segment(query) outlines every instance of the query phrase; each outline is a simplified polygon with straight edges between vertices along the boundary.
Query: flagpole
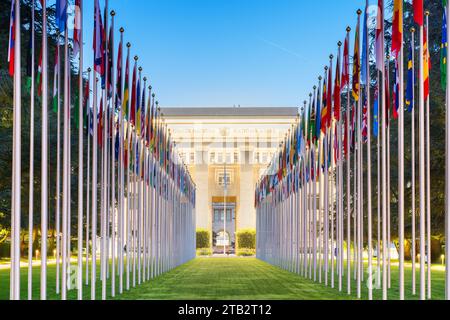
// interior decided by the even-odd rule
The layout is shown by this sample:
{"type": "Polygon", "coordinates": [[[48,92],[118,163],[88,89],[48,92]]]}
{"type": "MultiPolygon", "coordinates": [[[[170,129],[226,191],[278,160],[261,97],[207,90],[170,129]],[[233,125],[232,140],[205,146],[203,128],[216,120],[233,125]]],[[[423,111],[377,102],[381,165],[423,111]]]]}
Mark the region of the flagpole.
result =
{"type": "Polygon", "coordinates": [[[61,244],[61,236],[60,238],[61,230],[61,187],[61,151],[60,153],[61,145],[61,118],[60,105],[61,97],[60,93],[61,83],[61,76],[60,78],[61,71],[60,60],[61,62],[60,53],[60,34],[58,28],[57,33],[57,44],[56,48],[57,52],[57,92],[57,153],[57,158],[56,191],[56,216],[55,218],[56,230],[56,293],[59,294],[60,292],[60,272],[61,244]]]}
{"type": "Polygon", "coordinates": [[[116,262],[116,204],[116,193],[115,168],[115,150],[116,128],[115,113],[116,103],[115,86],[113,85],[114,79],[114,22],[115,12],[114,10],[110,12],[111,18],[111,31],[112,29],[111,37],[112,47],[112,52],[110,52],[111,58],[111,72],[110,76],[111,88],[111,127],[110,129],[112,138],[111,147],[111,164],[110,168],[111,174],[111,216],[111,261],[111,296],[115,298],[116,262]]]}
{"type": "MultiPolygon", "coordinates": [[[[446,176],[446,189],[445,191],[446,195],[445,199],[446,217],[445,231],[446,239],[450,239],[450,216],[449,218],[450,210],[450,185],[449,187],[450,179],[450,112],[449,108],[450,96],[450,64],[446,63],[446,104],[447,102],[446,111],[446,176]]],[[[446,273],[445,271],[446,284],[445,291],[447,300],[450,300],[450,264],[449,260],[450,254],[450,246],[447,245],[445,249],[446,273]]],[[[447,5],[445,9],[447,18],[448,19],[450,12],[450,4],[447,0],[447,5]]],[[[447,34],[450,34],[450,25],[447,21],[447,34]]]]}
{"type": "MultiPolygon", "coordinates": [[[[391,188],[390,175],[391,177],[390,168],[390,127],[390,117],[389,104],[387,104],[386,117],[386,169],[386,186],[387,192],[386,196],[387,226],[386,232],[387,232],[387,270],[387,289],[391,288],[391,230],[391,188]]],[[[386,79],[388,88],[389,88],[390,84],[390,56],[388,53],[387,57],[386,68],[386,79]]],[[[390,96],[390,92],[387,88],[386,92],[386,96],[389,102],[390,96]]]]}
{"type": "MultiPolygon", "coordinates": [[[[20,5],[20,1],[15,0],[14,7],[14,34],[12,35],[14,38],[14,102],[13,121],[13,161],[12,184],[12,204],[11,227],[11,275],[10,298],[13,300],[20,300],[20,245],[21,213],[21,167],[20,163],[21,155],[21,42],[20,5]]],[[[45,9],[45,0],[43,0],[43,5],[45,9]]]]}
{"type": "MultiPolygon", "coordinates": [[[[47,105],[48,99],[47,76],[47,27],[42,28],[42,54],[42,112],[41,137],[42,141],[41,152],[41,228],[41,282],[40,286],[41,296],[41,300],[47,300],[47,240],[48,218],[48,136],[48,109],[47,105]]],[[[47,25],[47,17],[46,0],[42,0],[43,16],[43,26],[48,26],[47,25]]],[[[19,28],[15,30],[20,30],[20,26],[19,28]]],[[[19,274],[16,275],[18,278],[19,274]]]]}
{"type": "MultiPolygon", "coordinates": [[[[329,222],[329,197],[328,193],[329,185],[329,181],[328,158],[328,145],[327,136],[325,133],[323,141],[325,145],[324,150],[324,189],[325,187],[324,196],[325,201],[324,220],[324,229],[325,227],[324,236],[324,268],[325,286],[328,286],[328,273],[329,269],[328,265],[329,259],[329,236],[328,232],[329,222]]],[[[325,66],[325,80],[327,76],[328,66],[325,66]]],[[[326,132],[328,131],[327,124],[325,124],[326,132]]],[[[332,60],[330,56],[330,66],[332,60]]]]}
{"type": "Polygon", "coordinates": [[[35,118],[34,114],[35,110],[34,99],[34,92],[35,84],[34,80],[35,72],[35,39],[35,1],[33,0],[31,2],[32,9],[31,10],[31,21],[30,25],[31,35],[31,77],[30,100],[30,152],[29,187],[29,210],[28,247],[28,300],[32,300],[32,274],[33,252],[33,233],[34,193],[34,124],[35,118]]]}
{"type": "MultiPolygon", "coordinates": [[[[98,167],[98,124],[97,105],[98,101],[97,94],[97,86],[98,79],[94,67],[93,96],[93,133],[92,166],[93,170],[92,177],[92,217],[91,238],[92,244],[91,267],[91,300],[96,300],[96,280],[97,258],[97,195],[98,189],[97,175],[98,167]]],[[[95,56],[94,58],[94,65],[95,63],[95,56]]]]}
{"type": "MultiPolygon", "coordinates": [[[[401,34],[401,44],[398,63],[399,81],[399,86],[398,124],[398,167],[399,201],[399,211],[398,215],[399,223],[399,276],[399,290],[400,300],[405,300],[404,273],[404,207],[404,131],[404,69],[403,71],[404,65],[403,32],[401,34]]],[[[403,2],[400,2],[400,11],[401,17],[400,22],[403,26],[403,2]]]]}
{"type": "MultiPolygon", "coordinates": [[[[86,188],[86,235],[85,242],[86,246],[85,267],[85,284],[88,285],[89,283],[89,233],[90,199],[90,178],[91,176],[90,171],[91,161],[90,157],[91,153],[91,145],[90,140],[91,134],[90,129],[91,131],[90,123],[91,125],[91,112],[89,103],[90,99],[90,86],[88,89],[88,95],[86,98],[87,104],[86,102],[87,116],[88,114],[87,121],[87,165],[86,188]]],[[[88,71],[88,87],[91,82],[91,69],[89,66],[88,71]]]]}
{"type": "MultiPolygon", "coordinates": [[[[431,230],[431,218],[430,195],[430,184],[431,180],[430,171],[430,142],[431,144],[430,135],[430,98],[428,93],[426,101],[426,113],[425,117],[426,125],[425,131],[426,130],[426,171],[426,208],[427,244],[426,243],[427,251],[427,296],[430,300],[432,296],[431,291],[431,230]]],[[[430,11],[426,10],[425,12],[426,20],[426,27],[427,35],[426,33],[427,43],[427,55],[429,48],[429,19],[430,11]]],[[[427,58],[427,63],[429,61],[427,58]]]]}
{"type": "MultiPolygon", "coordinates": [[[[385,66],[386,62],[383,54],[383,67],[381,71],[382,86],[381,110],[382,117],[381,132],[381,139],[382,155],[381,159],[382,191],[382,242],[383,247],[382,260],[382,296],[383,300],[387,300],[387,263],[386,258],[387,254],[386,250],[387,236],[387,180],[386,153],[387,150],[386,145],[386,89],[384,85],[385,81],[386,73],[385,75],[386,70],[385,66]]],[[[385,49],[384,42],[385,29],[384,26],[384,21],[382,21],[382,43],[383,53],[385,49]]],[[[380,9],[383,11],[382,15],[384,19],[384,7],[380,9]]]]}
{"type": "MultiPolygon", "coordinates": [[[[119,260],[119,294],[123,294],[123,280],[124,258],[123,250],[124,246],[124,198],[125,198],[124,181],[124,124],[125,126],[123,116],[124,108],[123,101],[124,97],[122,89],[122,77],[121,75],[120,81],[117,85],[119,86],[118,90],[121,97],[118,116],[119,116],[119,152],[118,169],[120,184],[119,191],[119,206],[120,210],[119,215],[119,226],[120,224],[119,233],[120,237],[119,246],[120,251],[119,260]]],[[[120,61],[116,62],[120,65],[120,71],[119,71],[122,76],[123,69],[123,53],[121,49],[120,61]]],[[[120,27],[120,47],[123,48],[123,38],[124,28],[120,27]]]]}
{"type": "MultiPolygon", "coordinates": [[[[82,32],[80,32],[79,49],[79,121],[79,135],[78,139],[79,141],[78,160],[79,164],[78,175],[79,173],[78,182],[78,232],[77,236],[78,242],[78,271],[77,275],[78,277],[77,281],[78,296],[78,300],[82,300],[82,281],[83,267],[82,263],[83,235],[83,171],[84,167],[83,162],[83,153],[84,149],[83,142],[83,74],[83,39],[82,32]]],[[[83,21],[83,9],[82,0],[80,0],[79,7],[80,23],[79,28],[82,29],[83,21]]]]}
{"type": "MultiPolygon", "coordinates": [[[[415,116],[415,94],[414,90],[415,86],[415,75],[412,78],[412,98],[411,121],[411,143],[412,179],[411,193],[412,195],[412,260],[412,294],[416,296],[416,218],[416,201],[415,197],[416,193],[416,189],[415,158],[416,154],[415,149],[415,116]]],[[[413,76],[415,74],[415,43],[415,29],[413,26],[411,29],[412,65],[413,76]]]]}
{"type": "Polygon", "coordinates": [[[425,216],[426,212],[425,201],[425,134],[424,121],[425,117],[424,106],[424,78],[423,74],[424,66],[424,28],[422,24],[420,27],[420,41],[419,64],[419,185],[420,207],[420,299],[425,301],[425,227],[425,216]]]}

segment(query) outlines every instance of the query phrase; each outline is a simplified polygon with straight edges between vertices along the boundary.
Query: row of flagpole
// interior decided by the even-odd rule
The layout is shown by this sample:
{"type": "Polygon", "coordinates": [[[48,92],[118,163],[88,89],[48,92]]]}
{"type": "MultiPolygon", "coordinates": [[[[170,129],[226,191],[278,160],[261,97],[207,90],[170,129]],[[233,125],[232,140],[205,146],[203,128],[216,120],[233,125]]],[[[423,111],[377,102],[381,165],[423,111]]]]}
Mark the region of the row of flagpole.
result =
{"type": "MultiPolygon", "coordinates": [[[[50,296],[48,272],[50,264],[47,258],[50,217],[54,215],[56,238],[55,260],[56,266],[56,294],[65,300],[71,290],[77,289],[77,299],[84,299],[83,289],[90,285],[90,298],[97,299],[97,281],[101,281],[101,299],[107,299],[108,280],[111,288],[110,296],[114,297],[118,286],[119,294],[153,278],[195,257],[195,186],[186,166],[182,162],[151,87],[147,85],[146,76],[142,87],[142,70],[135,56],[132,84],[129,73],[131,44],[127,44],[126,74],[123,78],[123,39],[124,29],[120,27],[120,43],[116,63],[114,53],[114,21],[115,11],[111,11],[111,23],[108,36],[108,0],[105,0],[105,16],[102,20],[99,0],[94,1],[94,62],[83,75],[83,0],[75,0],[73,39],[69,39],[68,14],[68,0],[56,0],[56,13],[57,37],[53,94],[54,109],[57,114],[56,175],[55,213],[49,211],[49,159],[48,66],[47,1],[41,0],[42,12],[42,45],[38,74],[38,94],[42,99],[41,198],[40,299],[45,300],[50,296]],[[72,227],[72,171],[77,171],[77,223],[72,227]],[[77,100],[73,101],[71,83],[72,73],[70,61],[78,56],[77,100]],[[71,229],[76,226],[76,265],[72,265],[71,229]],[[77,124],[78,135],[73,133],[71,122],[71,103],[78,111],[73,118],[77,124]],[[72,161],[72,141],[78,141],[78,160],[72,161]],[[61,110],[61,60],[63,63],[63,110],[61,110]],[[60,54],[60,35],[63,35],[63,60],[60,54]],[[86,112],[87,137],[82,130],[86,112]],[[98,259],[100,263],[100,276],[97,275],[98,259]]],[[[21,167],[20,162],[22,93],[20,0],[12,0],[9,51],[10,74],[14,79],[14,109],[12,211],[10,299],[21,299],[20,263],[21,201],[21,167]]],[[[29,75],[31,79],[30,96],[30,183],[29,188],[27,294],[28,300],[33,298],[33,263],[38,262],[33,259],[34,157],[34,117],[35,1],[31,0],[29,75]]]]}
{"type": "MultiPolygon", "coordinates": [[[[325,67],[325,77],[319,77],[319,87],[314,86],[308,107],[306,100],[297,122],[281,144],[280,150],[256,187],[255,204],[257,211],[257,253],[259,258],[334,288],[337,278],[338,290],[343,292],[343,276],[347,277],[346,288],[349,295],[356,287],[356,297],[361,298],[364,281],[367,287],[367,299],[373,299],[374,289],[379,287],[382,299],[387,299],[389,290],[392,286],[391,227],[392,216],[396,214],[398,223],[398,276],[399,300],[405,299],[405,196],[404,109],[406,104],[412,117],[412,293],[416,295],[416,253],[419,260],[419,297],[423,300],[432,298],[431,283],[431,233],[432,211],[430,200],[430,105],[429,78],[430,62],[428,29],[429,11],[424,11],[423,0],[413,0],[414,20],[419,30],[419,56],[418,99],[414,95],[414,28],[411,29],[411,48],[408,60],[408,86],[404,95],[404,13],[402,0],[393,0],[392,47],[389,51],[385,43],[385,5],[383,0],[378,0],[375,36],[376,81],[371,76],[369,36],[369,4],[367,0],[363,21],[363,47],[361,53],[360,42],[361,9],[357,13],[358,17],[355,38],[352,76],[350,80],[349,26],[347,30],[341,76],[341,41],[338,46],[334,89],[332,83],[333,54],[330,58],[330,66],[325,67]],[[391,95],[390,69],[391,57],[394,63],[394,82],[392,113],[398,123],[398,186],[391,185],[390,113],[391,95]],[[415,176],[415,100],[418,101],[419,112],[419,248],[416,250],[415,176]],[[377,188],[372,187],[372,131],[377,140],[377,188]],[[398,189],[398,212],[391,212],[391,189],[398,189]],[[374,225],[372,194],[377,194],[377,224],[374,225]],[[367,263],[364,257],[364,248],[367,248],[367,263]],[[367,277],[364,272],[367,264],[367,277]],[[373,114],[371,102],[373,96],[373,114]],[[346,166],[344,177],[344,161],[346,166]]],[[[443,60],[446,68],[448,26],[445,19],[449,12],[448,2],[444,1],[443,38],[443,60]]],[[[448,126],[449,116],[447,111],[446,193],[448,197],[450,130],[448,126]]],[[[446,298],[449,298],[449,265],[446,258],[446,298]]],[[[446,240],[449,234],[448,214],[450,206],[446,201],[446,240]]],[[[447,79],[447,102],[449,92],[447,79]]],[[[449,252],[447,245],[445,258],[449,252]]]]}

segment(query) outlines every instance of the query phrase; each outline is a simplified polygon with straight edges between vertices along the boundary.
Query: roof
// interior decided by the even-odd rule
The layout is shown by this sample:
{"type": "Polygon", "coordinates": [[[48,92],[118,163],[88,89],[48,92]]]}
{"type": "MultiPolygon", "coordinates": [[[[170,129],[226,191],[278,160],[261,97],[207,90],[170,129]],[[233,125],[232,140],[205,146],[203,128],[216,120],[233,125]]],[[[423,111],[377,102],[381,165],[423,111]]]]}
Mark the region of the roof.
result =
{"type": "Polygon", "coordinates": [[[298,114],[298,109],[293,107],[271,107],[231,108],[216,108],[208,107],[210,108],[190,107],[169,107],[165,108],[160,108],[165,118],[188,117],[208,118],[223,117],[257,117],[261,118],[270,117],[278,117],[295,118],[298,114]]]}

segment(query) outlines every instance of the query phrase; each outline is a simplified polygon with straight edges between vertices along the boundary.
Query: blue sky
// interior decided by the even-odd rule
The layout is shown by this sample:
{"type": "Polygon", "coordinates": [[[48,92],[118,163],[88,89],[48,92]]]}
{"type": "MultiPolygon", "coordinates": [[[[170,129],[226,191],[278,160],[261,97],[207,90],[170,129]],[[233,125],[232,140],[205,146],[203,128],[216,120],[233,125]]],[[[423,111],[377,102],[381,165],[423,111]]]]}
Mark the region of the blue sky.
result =
{"type": "MultiPolygon", "coordinates": [[[[356,23],[356,9],[365,7],[365,0],[324,0],[316,1],[294,0],[110,0],[108,6],[116,11],[116,32],[122,25],[125,29],[124,40],[132,43],[132,55],[139,54],[139,61],[156,92],[161,106],[210,107],[231,107],[236,104],[245,107],[257,106],[272,107],[292,107],[299,106],[317,82],[317,76],[322,73],[330,53],[336,54],[338,40],[344,41],[346,25],[354,27],[356,23]]],[[[93,1],[84,1],[85,26],[84,33],[86,62],[92,63],[93,1]]],[[[102,8],[105,0],[100,0],[102,8]]]]}

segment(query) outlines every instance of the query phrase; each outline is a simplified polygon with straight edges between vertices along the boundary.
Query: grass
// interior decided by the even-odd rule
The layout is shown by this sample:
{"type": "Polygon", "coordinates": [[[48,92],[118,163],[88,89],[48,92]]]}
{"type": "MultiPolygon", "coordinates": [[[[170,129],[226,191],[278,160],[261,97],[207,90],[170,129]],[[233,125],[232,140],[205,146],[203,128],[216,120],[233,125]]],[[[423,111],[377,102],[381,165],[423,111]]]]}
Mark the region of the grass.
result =
{"type": "MultiPolygon", "coordinates": [[[[334,289],[301,277],[295,274],[270,265],[254,258],[197,258],[161,276],[130,290],[114,298],[121,300],[247,300],[332,300],[355,299],[356,295],[356,281],[352,280],[352,295],[348,297],[345,276],[343,282],[343,292],[339,292],[337,288],[337,275],[334,289]]],[[[432,299],[444,299],[445,275],[443,271],[432,269],[432,299]]],[[[48,265],[48,299],[57,300],[61,297],[55,294],[56,282],[56,265],[48,265]]],[[[1,269],[0,274],[0,300],[9,299],[9,269],[1,269]]],[[[388,299],[398,299],[398,267],[392,265],[391,280],[392,287],[388,292],[388,299]]],[[[413,300],[419,297],[411,295],[411,281],[412,273],[410,268],[405,269],[405,288],[406,298],[413,300]]],[[[39,267],[33,267],[33,299],[39,299],[39,267]]],[[[27,299],[27,268],[21,268],[21,299],[27,299]]],[[[83,298],[87,300],[91,299],[89,286],[83,286],[83,298]]],[[[101,299],[101,282],[97,280],[96,298],[101,299]]],[[[364,281],[362,288],[362,299],[367,299],[367,288],[364,281]]],[[[78,293],[74,290],[68,292],[68,299],[76,299],[78,293]]],[[[374,290],[374,299],[381,299],[382,295],[381,290],[374,290]]],[[[111,289],[109,279],[107,285],[108,299],[111,299],[111,289]]],[[[417,272],[417,290],[421,280],[417,272]]],[[[115,285],[118,293],[118,278],[115,285]]]]}

